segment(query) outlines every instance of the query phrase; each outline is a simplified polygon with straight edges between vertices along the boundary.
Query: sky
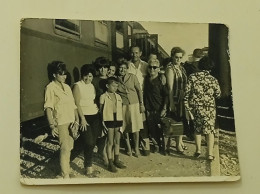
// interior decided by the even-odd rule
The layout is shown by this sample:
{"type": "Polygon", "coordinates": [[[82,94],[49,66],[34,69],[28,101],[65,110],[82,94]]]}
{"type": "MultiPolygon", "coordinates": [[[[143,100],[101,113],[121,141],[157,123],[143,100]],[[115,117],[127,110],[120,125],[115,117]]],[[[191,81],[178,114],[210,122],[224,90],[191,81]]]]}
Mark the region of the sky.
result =
{"type": "Polygon", "coordinates": [[[208,24],[182,23],[157,22],[139,22],[148,32],[150,34],[158,34],[158,41],[159,43],[165,51],[169,54],[172,47],[178,46],[185,50],[186,53],[183,59],[184,61],[188,59],[188,55],[192,54],[193,50],[196,48],[200,48],[207,47],[208,45],[208,24]]]}

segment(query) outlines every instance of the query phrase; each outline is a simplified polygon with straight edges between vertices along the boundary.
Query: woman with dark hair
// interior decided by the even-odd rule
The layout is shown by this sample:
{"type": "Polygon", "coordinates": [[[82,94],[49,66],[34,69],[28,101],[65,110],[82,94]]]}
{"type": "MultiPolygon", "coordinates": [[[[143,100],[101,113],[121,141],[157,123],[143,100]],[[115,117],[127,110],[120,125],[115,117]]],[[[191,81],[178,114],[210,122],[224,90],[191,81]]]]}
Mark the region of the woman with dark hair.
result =
{"type": "Polygon", "coordinates": [[[45,101],[44,106],[51,131],[52,137],[59,137],[60,151],[60,163],[61,171],[63,178],[69,178],[70,174],[70,159],[71,151],[73,148],[74,141],[71,135],[69,130],[70,124],[78,125],[78,120],[77,108],[75,104],[71,89],[65,82],[67,73],[66,66],[63,62],[59,61],[54,61],[48,65],[52,68],[49,69],[52,77],[52,81],[46,86],[45,95],[45,101]]]}
{"type": "Polygon", "coordinates": [[[95,69],[90,66],[86,64],[81,67],[81,80],[75,83],[73,89],[73,93],[75,100],[75,102],[78,108],[78,112],[80,119],[80,128],[83,132],[82,134],[84,141],[84,165],[86,169],[86,175],[90,177],[96,177],[99,172],[92,169],[93,154],[93,150],[95,146],[97,138],[100,133],[101,125],[101,120],[100,116],[98,112],[99,111],[96,103],[95,102],[96,92],[94,87],[92,83],[91,83],[95,74],[95,69]]]}
{"type": "Polygon", "coordinates": [[[201,154],[201,134],[206,135],[208,154],[207,158],[211,161],[214,159],[213,149],[214,143],[215,125],[216,113],[216,109],[215,98],[219,98],[221,94],[220,88],[217,79],[210,75],[210,71],[214,66],[213,62],[211,61],[209,57],[205,56],[199,62],[198,67],[203,71],[191,74],[188,80],[185,91],[184,102],[188,117],[193,119],[195,131],[195,135],[196,151],[194,155],[197,158],[199,158],[201,154]]]}
{"type": "Polygon", "coordinates": [[[127,148],[128,149],[127,153],[130,157],[132,154],[131,148],[129,140],[129,134],[127,133],[133,133],[135,152],[134,154],[137,158],[140,154],[139,147],[139,133],[140,129],[143,129],[143,122],[142,113],[144,113],[143,95],[142,92],[140,85],[137,78],[134,74],[128,73],[128,62],[125,60],[119,60],[118,71],[118,75],[119,83],[117,93],[121,96],[123,103],[123,129],[121,129],[125,132],[126,136],[127,148]]]}
{"type": "MultiPolygon", "coordinates": [[[[185,85],[186,87],[187,78],[185,70],[182,65],[181,62],[182,58],[185,53],[185,51],[179,47],[173,47],[171,51],[171,60],[169,64],[167,65],[166,70],[166,77],[168,89],[169,101],[169,110],[171,114],[172,115],[183,122],[184,127],[187,128],[187,122],[185,116],[183,100],[185,85]]],[[[188,149],[187,148],[182,141],[183,135],[180,135],[175,137],[176,143],[176,147],[177,153],[182,154],[184,154],[184,149],[188,149]]],[[[168,139],[166,151],[169,155],[171,140],[170,136],[168,139]]]]}
{"type": "MultiPolygon", "coordinates": [[[[94,86],[96,91],[96,95],[95,102],[100,108],[100,104],[99,100],[101,95],[106,92],[106,85],[108,76],[106,75],[108,74],[109,62],[107,58],[103,57],[99,57],[95,59],[94,65],[97,71],[97,76],[94,77],[92,83],[94,86]]],[[[96,143],[98,148],[98,150],[97,152],[99,157],[102,158],[106,166],[108,164],[108,160],[105,146],[106,144],[106,134],[104,133],[100,133],[96,143]]]]}
{"type": "Polygon", "coordinates": [[[92,82],[96,90],[96,102],[99,103],[99,98],[106,90],[106,79],[108,78],[107,73],[108,75],[109,61],[104,57],[99,57],[95,60],[94,65],[97,71],[97,76],[94,77],[92,82]]]}
{"type": "Polygon", "coordinates": [[[117,66],[115,62],[111,61],[109,64],[109,67],[107,75],[109,77],[116,77],[115,72],[116,74],[117,68],[117,66]]]}

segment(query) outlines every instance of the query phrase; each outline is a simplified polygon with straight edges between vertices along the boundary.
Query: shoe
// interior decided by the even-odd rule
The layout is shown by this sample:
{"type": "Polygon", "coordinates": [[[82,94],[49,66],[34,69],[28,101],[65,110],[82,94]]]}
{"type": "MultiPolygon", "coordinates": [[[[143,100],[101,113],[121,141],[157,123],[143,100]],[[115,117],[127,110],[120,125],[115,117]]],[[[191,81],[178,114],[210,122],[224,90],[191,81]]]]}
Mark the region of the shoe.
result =
{"type": "Polygon", "coordinates": [[[197,158],[199,158],[201,154],[202,153],[197,152],[195,154],[194,152],[194,157],[197,158]]]}
{"type": "Polygon", "coordinates": [[[166,149],[165,152],[166,155],[170,155],[170,149],[166,149]]]}
{"type": "Polygon", "coordinates": [[[161,154],[164,156],[168,155],[167,154],[165,150],[164,150],[160,152],[162,153],[161,154]]]}
{"type": "Polygon", "coordinates": [[[211,162],[215,159],[215,157],[211,155],[210,156],[209,154],[207,159],[211,162]]]}
{"type": "Polygon", "coordinates": [[[140,152],[135,152],[133,155],[138,158],[140,156],[140,152]]]}
{"type": "Polygon", "coordinates": [[[149,156],[150,154],[150,150],[143,150],[143,155],[145,156],[149,156]]]}
{"type": "Polygon", "coordinates": [[[184,150],[180,151],[181,150],[177,150],[177,154],[181,155],[185,155],[184,152],[184,150]]]}
{"type": "Polygon", "coordinates": [[[154,145],[154,153],[158,153],[159,151],[159,146],[158,145],[154,145]]]}
{"type": "Polygon", "coordinates": [[[120,161],[116,161],[115,163],[114,161],[114,164],[117,168],[124,169],[127,167],[123,164],[124,163],[120,161]]]}
{"type": "MultiPolygon", "coordinates": [[[[177,146],[176,149],[177,153],[181,155],[185,155],[184,152],[184,150],[180,150],[177,146]]],[[[182,146],[181,147],[182,149],[182,146]]]]}
{"type": "Polygon", "coordinates": [[[116,173],[117,171],[117,170],[114,164],[109,164],[108,169],[110,172],[116,173]]]}
{"type": "Polygon", "coordinates": [[[127,151],[126,154],[131,157],[132,156],[132,152],[131,151],[127,151]]]}

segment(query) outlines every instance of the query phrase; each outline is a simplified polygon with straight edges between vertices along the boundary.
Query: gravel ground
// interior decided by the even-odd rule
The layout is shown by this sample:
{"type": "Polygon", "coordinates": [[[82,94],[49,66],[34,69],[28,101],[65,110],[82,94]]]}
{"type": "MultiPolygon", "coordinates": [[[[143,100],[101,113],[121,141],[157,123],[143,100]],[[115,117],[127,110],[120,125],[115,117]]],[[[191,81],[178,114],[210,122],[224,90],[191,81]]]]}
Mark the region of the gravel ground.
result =
{"type": "MultiPolygon", "coordinates": [[[[205,153],[198,159],[194,159],[193,155],[195,151],[195,147],[194,142],[184,141],[188,148],[185,152],[185,156],[179,155],[175,152],[175,146],[173,141],[172,149],[170,155],[165,156],[158,153],[152,153],[148,156],[140,156],[139,158],[127,156],[121,149],[120,160],[128,167],[125,169],[119,169],[117,173],[112,173],[107,170],[106,166],[104,166],[102,160],[95,155],[93,167],[100,172],[99,177],[104,178],[129,177],[197,177],[210,176],[210,163],[206,160],[205,153]]],[[[43,179],[48,178],[57,178],[60,172],[59,165],[59,146],[57,141],[49,137],[40,143],[35,143],[34,139],[26,138],[22,138],[20,151],[21,151],[20,159],[21,173],[21,178],[39,178],[43,179]]],[[[230,176],[235,176],[239,175],[239,166],[237,154],[236,139],[234,134],[220,133],[219,138],[220,164],[221,168],[221,175],[230,176]]],[[[74,177],[81,178],[87,178],[85,175],[85,171],[83,167],[83,157],[80,152],[71,162],[72,174],[74,177]]],[[[206,146],[202,146],[202,154],[206,152],[206,146]]]]}
{"type": "Polygon", "coordinates": [[[221,175],[224,176],[240,176],[239,159],[238,161],[237,144],[236,137],[235,133],[230,132],[220,131],[219,136],[219,147],[220,161],[220,165],[221,175]]]}

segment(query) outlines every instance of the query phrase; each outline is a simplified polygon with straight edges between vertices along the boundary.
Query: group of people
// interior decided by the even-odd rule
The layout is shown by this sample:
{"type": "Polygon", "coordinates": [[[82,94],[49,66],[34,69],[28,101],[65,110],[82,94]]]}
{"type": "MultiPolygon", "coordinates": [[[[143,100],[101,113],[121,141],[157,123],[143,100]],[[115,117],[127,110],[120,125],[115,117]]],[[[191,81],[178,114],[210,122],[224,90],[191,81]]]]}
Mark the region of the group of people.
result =
{"type": "Polygon", "coordinates": [[[185,129],[194,128],[194,132],[184,130],[185,134],[176,136],[176,150],[178,154],[185,154],[184,150],[188,147],[182,142],[183,135],[194,133],[196,147],[194,157],[198,158],[201,153],[201,134],[207,134],[208,160],[214,160],[213,152],[216,110],[215,105],[215,98],[221,97],[218,81],[210,74],[213,64],[209,57],[201,55],[199,62],[181,63],[184,52],[179,46],[171,49],[171,59],[162,71],[162,66],[156,55],[151,54],[147,63],[141,60],[142,50],[137,46],[132,46],[131,51],[131,58],[130,62],[121,57],[116,63],[109,63],[105,57],[98,57],[93,65],[86,64],[81,67],[81,80],[75,83],[72,89],[65,84],[66,76],[66,65],[60,61],[52,61],[51,68],[52,81],[46,86],[44,107],[51,130],[52,135],[59,138],[60,150],[60,164],[62,176],[68,179],[70,175],[70,154],[74,144],[74,140],[70,132],[71,126],[77,126],[80,131],[84,141],[84,166],[86,170],[86,176],[95,177],[100,173],[92,168],[94,147],[98,148],[98,154],[102,156],[110,172],[117,172],[117,168],[126,168],[125,164],[119,159],[120,139],[125,141],[126,155],[140,157],[140,145],[145,156],[150,155],[150,142],[152,142],[155,152],[160,152],[165,155],[170,153],[171,137],[169,137],[166,145],[164,134],[160,125],[162,117],[176,115],[183,123],[185,129]]]}

